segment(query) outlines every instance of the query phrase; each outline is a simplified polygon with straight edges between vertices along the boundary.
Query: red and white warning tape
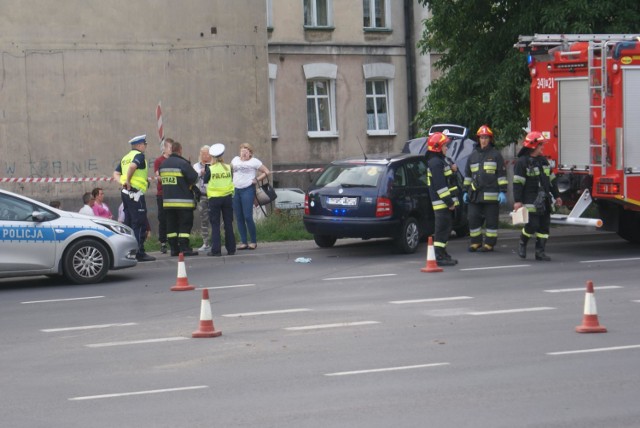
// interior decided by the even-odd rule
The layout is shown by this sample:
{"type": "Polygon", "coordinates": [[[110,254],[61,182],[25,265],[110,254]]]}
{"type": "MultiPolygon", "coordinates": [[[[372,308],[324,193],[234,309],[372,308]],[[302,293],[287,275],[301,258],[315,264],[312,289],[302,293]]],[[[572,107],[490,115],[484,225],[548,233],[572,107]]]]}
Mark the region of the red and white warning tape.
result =
{"type": "MultiPolygon", "coordinates": [[[[115,182],[115,179],[111,177],[54,177],[0,177],[0,183],[69,183],[92,182],[115,182]]],[[[272,171],[273,174],[286,173],[298,173],[321,172],[325,169],[322,168],[308,168],[304,169],[297,169],[277,171],[272,171]]],[[[149,177],[154,181],[156,177],[149,177]]]]}

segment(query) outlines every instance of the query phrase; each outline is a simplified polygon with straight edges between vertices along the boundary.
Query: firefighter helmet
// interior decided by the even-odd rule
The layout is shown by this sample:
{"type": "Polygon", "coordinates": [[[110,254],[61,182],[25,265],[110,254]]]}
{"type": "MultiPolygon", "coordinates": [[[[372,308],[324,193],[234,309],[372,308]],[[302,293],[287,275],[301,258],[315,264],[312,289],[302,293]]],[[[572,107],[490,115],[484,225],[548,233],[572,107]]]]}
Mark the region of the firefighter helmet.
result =
{"type": "Polygon", "coordinates": [[[493,133],[491,129],[486,125],[482,125],[478,130],[476,134],[478,137],[483,136],[487,136],[491,138],[493,138],[493,133]]]}
{"type": "Polygon", "coordinates": [[[436,132],[429,137],[427,143],[427,147],[428,151],[438,153],[442,151],[442,147],[449,143],[450,139],[444,133],[436,132]]]}
{"type": "Polygon", "coordinates": [[[533,149],[537,148],[541,144],[547,142],[546,138],[540,132],[536,131],[532,131],[527,134],[523,143],[523,147],[533,149]]]}

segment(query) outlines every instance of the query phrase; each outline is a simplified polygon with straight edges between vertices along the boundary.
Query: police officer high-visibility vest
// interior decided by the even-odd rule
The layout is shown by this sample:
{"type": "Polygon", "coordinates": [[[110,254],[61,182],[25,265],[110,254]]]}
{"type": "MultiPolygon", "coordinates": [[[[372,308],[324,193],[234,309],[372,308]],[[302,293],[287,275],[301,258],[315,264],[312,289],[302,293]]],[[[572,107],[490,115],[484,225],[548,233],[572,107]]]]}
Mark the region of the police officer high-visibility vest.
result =
{"type": "Polygon", "coordinates": [[[231,172],[231,168],[229,165],[225,165],[220,162],[216,162],[214,165],[210,166],[210,178],[207,184],[207,198],[218,197],[222,197],[234,194],[234,187],[231,172]]]}
{"type": "MultiPolygon", "coordinates": [[[[132,175],[130,182],[132,187],[146,193],[148,185],[147,172],[147,162],[145,157],[145,164],[144,168],[137,168],[132,175]]],[[[123,157],[120,163],[121,169],[120,184],[124,185],[126,181],[129,167],[134,158],[137,154],[142,153],[139,150],[133,149],[123,157]]]]}

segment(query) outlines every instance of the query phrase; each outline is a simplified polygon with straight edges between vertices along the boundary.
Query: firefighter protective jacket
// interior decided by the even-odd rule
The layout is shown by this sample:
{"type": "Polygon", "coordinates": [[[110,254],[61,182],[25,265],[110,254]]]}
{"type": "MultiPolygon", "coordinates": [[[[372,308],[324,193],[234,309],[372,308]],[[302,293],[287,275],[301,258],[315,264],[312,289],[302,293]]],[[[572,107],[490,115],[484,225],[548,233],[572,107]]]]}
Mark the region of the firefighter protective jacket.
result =
{"type": "Polygon", "coordinates": [[[442,153],[427,152],[427,183],[429,188],[429,192],[432,204],[434,210],[448,209],[448,207],[458,205],[457,199],[450,192],[447,176],[453,174],[450,167],[442,153]]]}
{"type": "Polygon", "coordinates": [[[163,209],[195,209],[197,203],[194,199],[194,195],[191,190],[191,186],[197,181],[198,175],[189,162],[182,157],[176,154],[171,154],[161,165],[159,170],[163,191],[163,209]]]}
{"type": "Polygon", "coordinates": [[[483,149],[479,146],[473,151],[468,160],[465,173],[464,186],[464,191],[468,193],[470,202],[475,203],[498,203],[498,194],[501,192],[506,193],[508,183],[506,175],[506,169],[502,155],[491,144],[483,149]]]}
{"type": "Polygon", "coordinates": [[[532,157],[528,155],[519,156],[514,168],[513,187],[513,192],[514,202],[523,204],[529,212],[535,212],[535,208],[533,204],[541,187],[547,194],[551,193],[554,198],[558,198],[559,194],[555,174],[552,173],[548,160],[543,156],[532,157]]]}

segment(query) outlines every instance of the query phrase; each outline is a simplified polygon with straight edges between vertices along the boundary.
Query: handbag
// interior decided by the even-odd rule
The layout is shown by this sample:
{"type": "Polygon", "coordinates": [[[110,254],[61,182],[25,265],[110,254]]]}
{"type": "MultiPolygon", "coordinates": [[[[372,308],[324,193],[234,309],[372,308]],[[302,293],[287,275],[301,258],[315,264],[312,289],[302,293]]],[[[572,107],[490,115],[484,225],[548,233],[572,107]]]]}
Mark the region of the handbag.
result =
{"type": "Polygon", "coordinates": [[[269,204],[277,198],[277,194],[268,179],[264,183],[259,182],[256,189],[256,193],[255,200],[258,206],[263,206],[269,204]]]}

